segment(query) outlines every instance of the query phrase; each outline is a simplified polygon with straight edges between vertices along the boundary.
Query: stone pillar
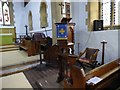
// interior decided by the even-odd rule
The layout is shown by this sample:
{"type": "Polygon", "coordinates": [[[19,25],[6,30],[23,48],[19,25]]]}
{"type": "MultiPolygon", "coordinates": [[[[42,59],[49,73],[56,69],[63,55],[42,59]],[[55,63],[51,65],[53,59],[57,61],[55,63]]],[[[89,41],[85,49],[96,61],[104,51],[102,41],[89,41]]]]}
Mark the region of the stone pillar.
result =
{"type": "MultiPolygon", "coordinates": [[[[62,17],[61,12],[61,7],[58,5],[62,2],[51,2],[51,6],[52,20],[52,34],[53,40],[53,44],[57,43],[56,34],[56,28],[55,23],[59,23],[62,17]]],[[[62,1],[63,0],[61,0],[61,1],[62,1]]]]}

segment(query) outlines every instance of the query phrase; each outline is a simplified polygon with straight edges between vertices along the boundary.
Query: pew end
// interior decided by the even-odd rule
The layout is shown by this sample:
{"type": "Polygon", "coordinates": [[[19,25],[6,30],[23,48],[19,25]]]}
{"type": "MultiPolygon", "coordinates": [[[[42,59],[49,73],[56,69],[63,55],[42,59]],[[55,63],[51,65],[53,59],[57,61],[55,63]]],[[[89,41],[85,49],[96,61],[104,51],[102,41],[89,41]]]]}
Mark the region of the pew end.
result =
{"type": "Polygon", "coordinates": [[[64,87],[65,89],[72,88],[79,88],[81,90],[96,90],[107,89],[114,90],[120,86],[120,82],[119,84],[120,78],[120,59],[116,59],[118,60],[114,60],[110,62],[100,66],[101,67],[98,67],[92,70],[87,73],[83,73],[84,71],[85,70],[81,70],[83,69],[79,67],[71,64],[72,65],[70,69],[70,77],[72,80],[72,84],[70,84],[66,81],[68,80],[64,80],[64,87]],[[100,79],[100,81],[95,83],[92,82],[88,83],[88,79],[89,80],[93,78],[96,77],[100,79]]]}
{"type": "Polygon", "coordinates": [[[120,59],[116,59],[118,60],[114,60],[108,63],[94,69],[87,73],[86,74],[86,81],[87,81],[92,78],[96,76],[102,79],[101,81],[96,84],[86,84],[86,86],[87,90],[91,90],[106,89],[104,88],[108,89],[109,88],[111,90],[113,90],[117,88],[120,84],[119,85],[120,77],[120,66],[118,62],[120,61],[120,59]]]}

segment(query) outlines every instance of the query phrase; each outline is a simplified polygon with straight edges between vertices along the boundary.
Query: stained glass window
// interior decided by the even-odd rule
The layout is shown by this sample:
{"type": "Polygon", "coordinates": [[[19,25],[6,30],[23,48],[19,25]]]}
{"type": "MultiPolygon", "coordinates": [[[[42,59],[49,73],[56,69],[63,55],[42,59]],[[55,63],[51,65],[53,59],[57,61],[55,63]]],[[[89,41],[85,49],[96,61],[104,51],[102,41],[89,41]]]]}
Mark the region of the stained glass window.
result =
{"type": "Polygon", "coordinates": [[[3,17],[2,6],[2,2],[0,0],[0,24],[3,24],[3,17]]]}
{"type": "Polygon", "coordinates": [[[10,25],[10,16],[9,7],[9,3],[8,2],[4,0],[5,1],[0,1],[0,24],[6,25],[10,25]]]}

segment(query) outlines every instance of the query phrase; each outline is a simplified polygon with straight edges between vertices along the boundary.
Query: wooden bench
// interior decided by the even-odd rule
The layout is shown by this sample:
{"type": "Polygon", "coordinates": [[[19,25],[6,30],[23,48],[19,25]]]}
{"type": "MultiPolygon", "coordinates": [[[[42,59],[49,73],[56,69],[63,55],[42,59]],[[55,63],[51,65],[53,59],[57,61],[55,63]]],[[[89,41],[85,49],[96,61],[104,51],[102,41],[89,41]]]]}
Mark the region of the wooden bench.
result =
{"type": "Polygon", "coordinates": [[[98,90],[98,89],[100,90],[106,88],[108,88],[112,90],[116,89],[119,85],[120,87],[120,82],[119,84],[120,78],[120,59],[114,60],[108,63],[96,68],[92,70],[87,73],[84,72],[83,68],[79,67],[75,65],[72,65],[75,63],[76,59],[72,56],[70,59],[70,56],[68,61],[71,62],[71,59],[73,63],[71,64],[70,69],[70,78],[72,79],[72,83],[71,84],[67,84],[69,83],[65,80],[67,79],[64,79],[64,89],[73,88],[79,88],[81,90],[98,90]],[[99,82],[95,84],[91,83],[88,84],[87,81],[94,77],[97,77],[101,79],[101,81],[99,81],[99,82]]]}
{"type": "Polygon", "coordinates": [[[119,86],[120,85],[119,80],[120,82],[120,59],[116,60],[115,60],[101,66],[97,68],[92,70],[86,74],[86,81],[95,76],[96,76],[102,79],[102,81],[101,81],[96,84],[91,84],[93,83],[89,84],[86,84],[86,88],[89,90],[96,90],[104,88],[111,88],[113,90],[119,86]]]}
{"type": "Polygon", "coordinates": [[[25,50],[27,52],[28,56],[35,55],[37,53],[35,47],[35,42],[31,40],[22,39],[22,40],[19,47],[21,51],[22,50],[25,50]]]}
{"type": "Polygon", "coordinates": [[[20,37],[20,51],[22,49],[26,51],[29,57],[30,56],[35,55],[39,53],[40,49],[40,45],[43,44],[47,44],[46,41],[47,41],[45,35],[42,33],[35,33],[34,32],[33,37],[27,37],[23,35],[24,36],[20,37]]]}

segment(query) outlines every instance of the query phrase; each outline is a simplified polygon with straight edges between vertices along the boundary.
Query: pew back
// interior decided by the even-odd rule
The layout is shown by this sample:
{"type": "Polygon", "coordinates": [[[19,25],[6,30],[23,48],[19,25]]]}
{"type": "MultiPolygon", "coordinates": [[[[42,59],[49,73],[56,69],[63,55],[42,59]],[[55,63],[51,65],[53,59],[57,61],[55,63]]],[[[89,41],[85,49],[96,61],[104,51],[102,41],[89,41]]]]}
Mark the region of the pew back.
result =
{"type": "Polygon", "coordinates": [[[44,34],[42,33],[34,33],[34,34],[32,38],[26,37],[25,37],[21,39],[20,40],[20,49],[23,49],[27,51],[28,55],[29,56],[38,54],[40,50],[40,45],[43,44],[47,44],[47,40],[44,34]]]}
{"type": "Polygon", "coordinates": [[[115,60],[101,66],[94,69],[87,73],[86,74],[86,80],[87,80],[95,76],[96,76],[100,77],[104,79],[105,78],[101,76],[105,76],[103,75],[105,74],[112,71],[113,69],[113,71],[116,70],[117,67],[119,70],[120,66],[119,68],[119,63],[120,59],[117,60],[115,60]]]}
{"type": "Polygon", "coordinates": [[[86,74],[86,81],[92,78],[93,77],[97,76],[98,77],[102,79],[101,81],[96,84],[90,83],[91,84],[86,84],[86,86],[87,90],[98,90],[106,88],[109,88],[111,90],[116,89],[120,84],[119,85],[120,77],[120,64],[119,66],[120,59],[117,60],[113,61],[112,61],[109,63],[103,65],[97,68],[92,70],[86,74]]]}
{"type": "Polygon", "coordinates": [[[85,82],[86,84],[85,77],[85,73],[83,69],[84,68],[81,68],[77,66],[73,65],[71,69],[71,77],[73,82],[72,87],[73,88],[79,88],[83,90],[85,90],[85,82]],[[74,71],[75,71],[75,72],[74,73],[74,71]]]}

